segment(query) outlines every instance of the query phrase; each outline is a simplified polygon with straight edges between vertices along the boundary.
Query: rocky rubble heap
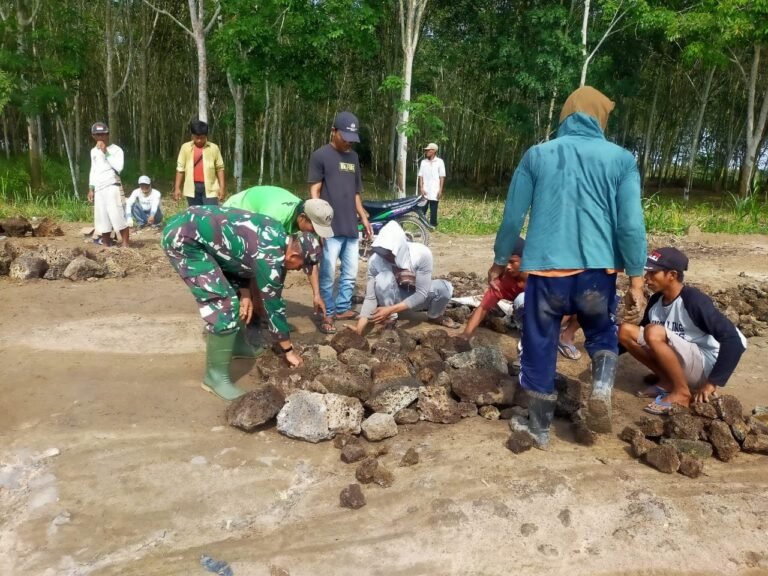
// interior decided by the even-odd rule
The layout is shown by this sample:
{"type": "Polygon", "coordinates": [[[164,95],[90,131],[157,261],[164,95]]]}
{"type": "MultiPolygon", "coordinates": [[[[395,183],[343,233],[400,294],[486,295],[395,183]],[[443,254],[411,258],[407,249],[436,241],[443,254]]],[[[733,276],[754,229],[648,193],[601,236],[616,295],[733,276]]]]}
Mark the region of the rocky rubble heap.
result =
{"type": "Polygon", "coordinates": [[[666,418],[647,417],[637,422],[635,426],[628,426],[620,433],[620,438],[630,444],[632,455],[665,474],[679,472],[693,479],[703,473],[704,461],[713,456],[724,462],[730,461],[741,451],[764,454],[768,454],[768,408],[756,408],[748,418],[744,418],[742,406],[736,396],[724,395],[708,403],[693,403],[688,410],[676,413],[666,418]]]}
{"type": "Polygon", "coordinates": [[[761,336],[768,334],[768,283],[741,284],[735,287],[708,292],[714,300],[717,307],[743,332],[746,337],[761,336]]]}
{"type": "Polygon", "coordinates": [[[97,278],[116,278],[125,276],[125,269],[112,254],[106,251],[92,253],[79,248],[55,247],[45,244],[32,247],[28,247],[6,242],[0,248],[0,276],[7,275],[15,279],[26,280],[43,278],[49,280],[69,279],[73,281],[97,278]]]}
{"type": "Polygon", "coordinates": [[[0,219],[0,234],[10,237],[23,237],[29,234],[35,237],[44,237],[63,236],[64,233],[58,224],[51,219],[46,217],[41,219],[35,218],[31,220],[21,217],[11,217],[13,218],[0,219]]]}

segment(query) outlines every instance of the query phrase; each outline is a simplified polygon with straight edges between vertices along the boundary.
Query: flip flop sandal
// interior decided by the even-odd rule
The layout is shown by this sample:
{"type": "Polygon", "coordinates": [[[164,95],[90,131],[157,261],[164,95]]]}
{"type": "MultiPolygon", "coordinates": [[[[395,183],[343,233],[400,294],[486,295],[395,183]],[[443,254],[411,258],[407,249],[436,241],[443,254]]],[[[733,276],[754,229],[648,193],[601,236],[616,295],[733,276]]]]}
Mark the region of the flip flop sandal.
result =
{"type": "Polygon", "coordinates": [[[323,320],[320,324],[318,328],[321,333],[326,334],[336,334],[337,330],[332,320],[323,320]]]}
{"type": "Polygon", "coordinates": [[[336,314],[335,317],[336,320],[354,320],[358,318],[359,314],[355,311],[350,309],[340,314],[336,314]]]}
{"type": "Polygon", "coordinates": [[[636,397],[641,398],[648,398],[665,397],[669,392],[661,387],[656,385],[648,387],[644,390],[636,392],[636,397]]]}
{"type": "Polygon", "coordinates": [[[664,401],[665,395],[660,395],[655,398],[655,400],[644,408],[645,412],[655,415],[665,416],[671,415],[674,411],[674,404],[671,402],[664,401]]]}
{"type": "Polygon", "coordinates": [[[559,342],[558,345],[558,350],[561,355],[568,359],[573,360],[579,360],[582,355],[580,351],[576,348],[574,344],[559,342]]]}

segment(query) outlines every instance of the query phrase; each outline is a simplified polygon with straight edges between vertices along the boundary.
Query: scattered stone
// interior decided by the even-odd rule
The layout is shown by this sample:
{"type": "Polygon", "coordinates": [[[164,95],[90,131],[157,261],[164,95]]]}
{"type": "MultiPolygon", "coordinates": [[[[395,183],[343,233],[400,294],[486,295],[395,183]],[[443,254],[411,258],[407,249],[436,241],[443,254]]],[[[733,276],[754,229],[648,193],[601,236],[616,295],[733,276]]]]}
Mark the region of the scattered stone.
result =
{"type": "Polygon", "coordinates": [[[394,484],[395,480],[394,474],[382,464],[379,463],[374,472],[373,482],[378,485],[384,488],[390,487],[394,484]]]}
{"type": "Polygon", "coordinates": [[[638,428],[630,426],[626,426],[619,435],[620,439],[630,444],[635,438],[646,436],[638,428]]]}
{"type": "Polygon", "coordinates": [[[284,405],[277,415],[277,428],[279,432],[289,437],[316,443],[323,440],[330,439],[333,435],[329,429],[328,412],[324,399],[324,394],[299,390],[288,396],[284,405]]]}
{"type": "Polygon", "coordinates": [[[458,408],[458,404],[442,386],[421,386],[418,392],[418,401],[417,406],[424,420],[436,423],[449,424],[453,424],[457,422],[462,418],[458,408]]]}
{"type": "Polygon", "coordinates": [[[32,254],[25,254],[15,259],[11,264],[9,270],[9,276],[15,279],[26,280],[38,278],[42,278],[45,274],[48,268],[47,262],[43,259],[32,254]]]}
{"type": "Polygon", "coordinates": [[[521,525],[520,532],[525,537],[532,535],[538,531],[538,526],[534,524],[530,523],[525,523],[521,525]]]}
{"type": "Polygon", "coordinates": [[[700,459],[705,459],[711,457],[713,453],[713,449],[710,443],[698,440],[663,438],[660,444],[673,446],[680,454],[687,454],[695,456],[700,459]]]}
{"type": "Polygon", "coordinates": [[[416,409],[406,408],[399,410],[394,416],[396,424],[401,425],[414,424],[419,422],[420,418],[419,413],[416,409]]]}
{"type": "Polygon", "coordinates": [[[226,411],[226,418],[229,425],[243,430],[247,432],[251,432],[261,425],[273,419],[278,413],[285,403],[285,398],[274,386],[264,385],[245,394],[230,404],[226,411]]]}
{"type": "Polygon", "coordinates": [[[414,448],[410,447],[403,456],[399,464],[400,467],[404,467],[411,466],[415,465],[419,463],[419,455],[418,451],[414,448]]]}
{"type": "Polygon", "coordinates": [[[743,443],[750,432],[750,428],[747,424],[743,419],[737,419],[731,425],[731,429],[732,433],[735,438],[739,443],[743,443]]]}
{"type": "Polygon", "coordinates": [[[387,362],[382,362],[372,367],[372,378],[374,385],[379,385],[385,382],[407,378],[412,376],[412,370],[411,366],[405,358],[397,358],[399,359],[387,362]]]}
{"type": "Polygon", "coordinates": [[[32,232],[32,227],[30,223],[26,218],[20,217],[13,217],[0,220],[0,228],[7,237],[24,237],[28,232],[32,232]]]}
{"type": "Polygon", "coordinates": [[[748,452],[768,454],[768,435],[762,434],[749,433],[746,437],[743,444],[743,449],[748,452]]]}
{"type": "Polygon", "coordinates": [[[480,407],[478,411],[480,416],[486,419],[486,420],[495,421],[500,419],[500,414],[499,410],[494,406],[490,405],[486,405],[480,407]]]}
{"type": "Polygon", "coordinates": [[[679,455],[680,463],[679,472],[684,475],[691,478],[698,478],[703,472],[704,464],[702,460],[690,454],[683,453],[679,455]]]}
{"type": "Polygon", "coordinates": [[[713,447],[717,458],[725,462],[729,461],[738,453],[740,449],[739,445],[734,438],[728,425],[724,421],[714,420],[710,426],[709,431],[709,440],[713,447]]]}
{"type": "Polygon", "coordinates": [[[370,345],[367,339],[350,329],[345,328],[338,331],[336,335],[331,340],[330,344],[339,355],[349,349],[355,349],[365,351],[370,350],[370,345]]]}
{"type": "Polygon", "coordinates": [[[688,414],[684,413],[674,414],[666,421],[664,431],[666,436],[670,438],[693,440],[698,440],[705,426],[706,419],[688,414]]]}
{"type": "Polygon", "coordinates": [[[735,396],[729,395],[724,395],[717,398],[713,401],[719,417],[728,424],[731,425],[738,420],[743,420],[743,410],[741,402],[735,396]]]}
{"type": "Polygon", "coordinates": [[[512,432],[506,443],[506,447],[515,454],[519,454],[529,450],[534,446],[534,439],[529,433],[522,431],[512,431],[512,432]]]}
{"type": "MultiPolygon", "coordinates": [[[[579,444],[585,446],[593,446],[596,442],[597,438],[597,434],[591,430],[585,420],[580,420],[573,422],[572,427],[575,441],[579,444]]],[[[642,437],[641,433],[638,437],[642,437]]]]}
{"type": "Polygon", "coordinates": [[[637,422],[639,430],[643,433],[644,436],[652,438],[657,437],[661,437],[664,433],[664,422],[661,418],[646,417],[637,422]]]}
{"type": "Polygon", "coordinates": [[[362,424],[362,430],[364,437],[370,441],[379,441],[397,435],[398,431],[394,418],[391,414],[385,413],[374,413],[365,420],[362,424]]]}
{"type": "Polygon", "coordinates": [[[632,440],[631,445],[632,453],[634,457],[639,458],[645,455],[651,450],[657,446],[654,442],[644,437],[636,437],[632,440]]]}
{"type": "Polygon", "coordinates": [[[447,361],[450,366],[457,369],[492,369],[503,374],[508,375],[508,370],[507,361],[499,347],[483,346],[479,346],[467,352],[459,353],[450,357],[447,361]]]}
{"type": "Polygon", "coordinates": [[[357,437],[351,434],[347,433],[342,433],[336,435],[333,440],[333,444],[335,448],[339,449],[343,449],[346,445],[358,443],[359,441],[357,437]]]}
{"type": "Polygon", "coordinates": [[[364,409],[359,399],[332,393],[324,394],[323,400],[326,406],[329,432],[333,435],[340,433],[360,434],[361,429],[361,425],[364,415],[364,409]]]}
{"type": "Polygon", "coordinates": [[[651,466],[664,473],[672,473],[677,472],[680,466],[680,460],[676,449],[670,445],[662,445],[660,446],[655,446],[648,451],[645,455],[645,461],[651,466]]]}
{"type": "Polygon", "coordinates": [[[468,402],[459,402],[458,407],[459,413],[462,419],[463,418],[473,417],[478,415],[478,407],[474,403],[468,402]]]}
{"type": "Polygon", "coordinates": [[[710,419],[715,419],[718,417],[717,410],[714,405],[710,403],[700,402],[694,402],[689,407],[691,414],[705,418],[710,419]]]}
{"type": "Polygon", "coordinates": [[[340,457],[343,462],[348,464],[360,461],[364,459],[368,456],[367,451],[363,445],[359,443],[349,443],[342,448],[340,457]]]}
{"type": "Polygon", "coordinates": [[[561,510],[559,514],[558,513],[558,518],[561,522],[564,527],[570,527],[572,520],[572,515],[570,510],[568,508],[561,510]]]}
{"type": "Polygon", "coordinates": [[[32,235],[36,237],[48,237],[63,236],[64,232],[56,222],[46,216],[35,225],[32,226],[32,235]]]}
{"type": "Polygon", "coordinates": [[[379,465],[378,461],[374,458],[369,457],[362,461],[356,469],[355,474],[355,478],[362,484],[367,484],[373,482],[375,477],[375,473],[379,465]]]}
{"type": "Polygon", "coordinates": [[[97,262],[81,255],[77,257],[68,264],[62,276],[72,281],[85,280],[90,278],[104,276],[105,272],[104,268],[97,262]]]}
{"type": "Polygon", "coordinates": [[[378,386],[374,386],[368,399],[364,405],[374,412],[380,412],[390,414],[395,414],[404,408],[406,408],[418,399],[419,393],[420,382],[413,377],[409,377],[385,382],[378,386]]]}
{"type": "Polygon", "coordinates": [[[340,506],[345,508],[354,509],[359,509],[366,505],[365,497],[359,484],[351,484],[340,492],[340,506]]]}

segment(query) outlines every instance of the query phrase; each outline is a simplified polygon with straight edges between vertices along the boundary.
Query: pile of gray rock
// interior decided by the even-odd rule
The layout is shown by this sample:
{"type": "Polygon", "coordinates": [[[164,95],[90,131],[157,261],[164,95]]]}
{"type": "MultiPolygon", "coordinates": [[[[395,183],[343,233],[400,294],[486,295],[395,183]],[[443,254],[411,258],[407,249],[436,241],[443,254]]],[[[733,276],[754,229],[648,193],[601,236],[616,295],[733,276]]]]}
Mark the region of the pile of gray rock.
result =
{"type": "Polygon", "coordinates": [[[735,287],[716,290],[710,293],[717,306],[733,323],[739,327],[746,337],[761,336],[768,334],[768,282],[741,284],[735,287]]]}
{"type": "Polygon", "coordinates": [[[693,403],[688,410],[680,411],[664,419],[656,417],[647,417],[637,422],[635,426],[626,427],[620,434],[620,438],[629,443],[632,455],[664,473],[678,472],[695,479],[703,473],[705,460],[713,456],[724,462],[730,462],[741,451],[768,455],[768,407],[755,408],[752,414],[745,419],[740,401],[735,396],[723,395],[708,403],[693,403]]]}
{"type": "Polygon", "coordinates": [[[11,217],[13,218],[0,219],[0,234],[9,237],[23,237],[29,235],[36,237],[44,237],[63,236],[64,233],[59,225],[53,220],[46,217],[41,219],[35,218],[30,220],[23,217],[11,217]]]}
{"type": "Polygon", "coordinates": [[[0,248],[0,276],[7,275],[15,279],[23,280],[40,279],[53,280],[66,279],[74,281],[87,280],[94,278],[116,278],[125,276],[125,270],[113,256],[105,253],[92,254],[79,248],[57,247],[45,244],[34,246],[25,246],[7,241],[0,248]]]}

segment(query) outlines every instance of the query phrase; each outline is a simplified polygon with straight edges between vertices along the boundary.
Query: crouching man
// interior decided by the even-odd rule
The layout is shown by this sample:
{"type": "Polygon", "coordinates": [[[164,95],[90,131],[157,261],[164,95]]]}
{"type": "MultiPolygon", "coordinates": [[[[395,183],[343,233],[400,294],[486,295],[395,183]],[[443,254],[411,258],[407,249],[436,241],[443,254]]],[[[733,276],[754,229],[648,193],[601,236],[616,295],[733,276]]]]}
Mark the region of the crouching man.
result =
{"type": "Polygon", "coordinates": [[[297,367],[303,364],[302,357],[292,348],[282,293],[286,271],[303,269],[306,273],[320,260],[321,248],[315,235],[305,232],[288,236],[279,222],[266,217],[239,210],[210,206],[200,207],[194,206],[170,219],[163,233],[161,244],[172,265],[190,289],[197,302],[208,331],[206,369],[202,387],[226,400],[232,400],[245,393],[230,380],[229,366],[233,357],[254,358],[263,352],[263,348],[255,348],[246,341],[244,328],[253,313],[253,303],[249,289],[250,280],[254,279],[260,293],[272,338],[290,366],[297,367]]]}
{"type": "Polygon", "coordinates": [[[428,321],[437,325],[452,329],[459,328],[459,324],[443,314],[452,296],[453,288],[450,282],[440,279],[432,280],[433,258],[431,251],[424,244],[408,242],[404,231],[397,222],[392,221],[382,228],[372,246],[373,255],[369,260],[366,294],[355,330],[361,335],[369,321],[389,327],[394,327],[399,313],[409,310],[426,310],[428,321]]]}
{"type": "Polygon", "coordinates": [[[635,358],[649,368],[657,378],[657,384],[639,393],[637,396],[655,398],[644,410],[650,413],[661,415],[671,414],[675,405],[688,407],[692,400],[705,402],[716,395],[717,388],[725,385],[735,369],[746,347],[746,340],[739,330],[716,308],[710,298],[695,288],[683,285],[684,273],[688,267],[688,257],[672,246],[653,251],[648,257],[645,267],[645,282],[653,294],[648,303],[640,325],[622,324],[619,331],[619,343],[635,358]]]}

